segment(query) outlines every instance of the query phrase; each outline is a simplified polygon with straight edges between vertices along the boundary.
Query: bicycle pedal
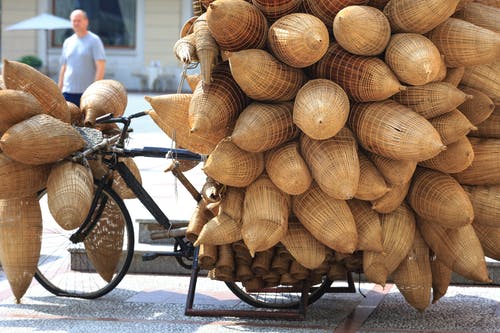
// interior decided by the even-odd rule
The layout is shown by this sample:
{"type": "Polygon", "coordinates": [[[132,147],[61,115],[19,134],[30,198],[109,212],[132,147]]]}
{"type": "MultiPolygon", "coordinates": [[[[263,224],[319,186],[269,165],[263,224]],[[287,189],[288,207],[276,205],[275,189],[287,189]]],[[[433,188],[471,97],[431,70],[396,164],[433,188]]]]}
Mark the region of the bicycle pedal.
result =
{"type": "Polygon", "coordinates": [[[151,261],[157,258],[158,257],[158,253],[151,252],[153,253],[147,253],[142,255],[142,261],[151,261]]]}

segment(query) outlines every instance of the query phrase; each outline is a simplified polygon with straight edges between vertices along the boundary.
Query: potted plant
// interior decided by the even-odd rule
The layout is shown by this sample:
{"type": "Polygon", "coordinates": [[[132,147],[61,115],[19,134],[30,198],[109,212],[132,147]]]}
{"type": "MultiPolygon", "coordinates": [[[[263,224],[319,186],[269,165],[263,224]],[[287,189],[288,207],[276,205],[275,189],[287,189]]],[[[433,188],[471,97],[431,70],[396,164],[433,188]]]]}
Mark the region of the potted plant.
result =
{"type": "Polygon", "coordinates": [[[38,70],[42,67],[43,63],[41,59],[38,57],[34,55],[26,55],[17,60],[20,62],[29,65],[34,68],[38,70]]]}

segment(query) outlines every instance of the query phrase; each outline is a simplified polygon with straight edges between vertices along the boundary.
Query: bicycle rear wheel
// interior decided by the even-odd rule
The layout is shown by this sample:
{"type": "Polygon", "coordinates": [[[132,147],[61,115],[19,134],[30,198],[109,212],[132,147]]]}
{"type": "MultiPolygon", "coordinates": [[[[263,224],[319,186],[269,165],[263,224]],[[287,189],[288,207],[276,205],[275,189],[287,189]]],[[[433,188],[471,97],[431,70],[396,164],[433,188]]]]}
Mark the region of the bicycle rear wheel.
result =
{"type": "Polygon", "coordinates": [[[50,292],[58,296],[74,297],[91,299],[103,296],[115,288],[125,275],[130,265],[134,250],[134,235],[132,221],[123,200],[111,188],[105,188],[101,195],[96,208],[92,213],[92,221],[96,222],[95,226],[84,240],[75,244],[69,239],[77,230],[65,230],[59,226],[50,213],[47,203],[47,196],[44,191],[39,197],[42,210],[43,228],[41,251],[38,266],[35,277],[40,284],[50,292]],[[100,208],[105,205],[99,214],[100,208]]]}

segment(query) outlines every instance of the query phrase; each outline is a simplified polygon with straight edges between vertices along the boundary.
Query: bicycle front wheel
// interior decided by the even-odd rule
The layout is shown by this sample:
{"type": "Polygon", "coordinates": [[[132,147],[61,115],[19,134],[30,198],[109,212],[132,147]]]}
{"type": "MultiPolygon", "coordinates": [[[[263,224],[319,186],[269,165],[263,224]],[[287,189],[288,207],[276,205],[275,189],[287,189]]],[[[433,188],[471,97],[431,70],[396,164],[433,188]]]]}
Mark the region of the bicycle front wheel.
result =
{"type": "Polygon", "coordinates": [[[134,250],[134,235],[132,221],[123,200],[111,188],[105,188],[100,197],[96,208],[92,213],[91,223],[94,227],[82,241],[74,243],[69,239],[77,230],[66,230],[60,227],[49,212],[46,192],[41,193],[39,197],[42,210],[43,226],[42,240],[40,257],[35,277],[38,282],[50,292],[58,296],[74,297],[91,299],[103,296],[115,288],[125,275],[130,265],[134,250]]]}

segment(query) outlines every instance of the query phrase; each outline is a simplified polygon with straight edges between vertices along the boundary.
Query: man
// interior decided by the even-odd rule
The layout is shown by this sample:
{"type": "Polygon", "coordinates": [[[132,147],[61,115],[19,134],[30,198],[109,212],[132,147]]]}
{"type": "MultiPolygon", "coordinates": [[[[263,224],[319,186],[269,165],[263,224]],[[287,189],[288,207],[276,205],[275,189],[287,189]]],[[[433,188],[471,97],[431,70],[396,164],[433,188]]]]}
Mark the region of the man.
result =
{"type": "Polygon", "coordinates": [[[103,43],[97,35],[88,30],[89,21],[85,11],[78,9],[72,12],[70,16],[74,33],[64,41],[62,49],[61,62],[61,67],[58,84],[66,100],[80,106],[80,99],[83,93],[88,86],[95,81],[103,79],[105,71],[105,55],[103,43]]]}

